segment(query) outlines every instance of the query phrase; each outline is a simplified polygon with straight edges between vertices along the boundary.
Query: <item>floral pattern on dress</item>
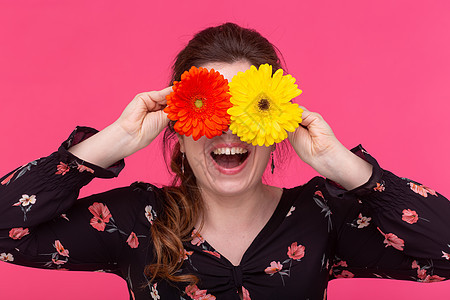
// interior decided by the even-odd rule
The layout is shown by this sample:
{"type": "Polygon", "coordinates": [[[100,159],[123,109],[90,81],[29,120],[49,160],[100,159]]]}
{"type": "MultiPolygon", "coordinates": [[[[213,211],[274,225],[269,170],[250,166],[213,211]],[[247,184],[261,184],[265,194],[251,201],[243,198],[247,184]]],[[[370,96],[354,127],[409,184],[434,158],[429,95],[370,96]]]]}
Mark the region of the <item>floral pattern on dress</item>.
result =
{"type": "Polygon", "coordinates": [[[373,191],[384,192],[385,190],[385,182],[383,181],[379,183],[379,182],[376,183],[376,187],[372,188],[375,190],[373,191]]]}
{"type": "Polygon", "coordinates": [[[128,238],[127,241],[126,241],[131,248],[137,248],[139,244],[138,238],[134,232],[131,232],[131,233],[128,238]]]}
{"type": "Polygon", "coordinates": [[[205,240],[204,239],[196,229],[193,229],[191,236],[192,240],[191,241],[192,245],[199,246],[205,242],[205,240]]]}
{"type": "MultiPolygon", "coordinates": [[[[28,171],[30,171],[32,166],[36,166],[39,160],[36,160],[24,165],[5,178],[0,184],[3,185],[7,185],[12,182],[13,182],[22,176],[28,171]],[[17,176],[14,175],[18,174],[17,175],[17,176]]],[[[41,161],[43,160],[45,159],[41,159],[41,161]]]]}
{"type": "Polygon", "coordinates": [[[283,276],[290,277],[290,274],[293,261],[300,261],[305,255],[305,246],[301,245],[299,246],[297,242],[293,242],[288,248],[287,253],[288,258],[281,263],[280,261],[272,261],[268,267],[263,271],[268,275],[272,276],[275,274],[279,274],[284,287],[285,283],[283,276]],[[284,267],[285,263],[288,266],[284,267]]]}
{"type": "Polygon", "coordinates": [[[9,262],[13,262],[14,260],[14,258],[12,254],[10,253],[1,253],[0,256],[0,261],[9,262]]]}
{"type": "Polygon", "coordinates": [[[429,274],[432,272],[433,268],[432,261],[430,261],[430,264],[421,267],[416,260],[414,260],[411,265],[412,269],[417,269],[417,276],[416,280],[420,282],[426,283],[437,282],[445,280],[446,278],[433,274],[429,274]]]}
{"type": "Polygon", "coordinates": [[[385,247],[391,246],[398,250],[403,251],[404,244],[404,240],[400,238],[396,235],[392,233],[386,233],[388,234],[383,233],[379,227],[376,227],[385,238],[384,242],[386,245],[385,247]]]}
{"type": "Polygon", "coordinates": [[[216,299],[216,297],[210,294],[207,294],[207,290],[203,290],[199,289],[197,285],[193,284],[194,285],[189,285],[185,288],[185,292],[187,296],[194,300],[212,300],[216,299]]]}
{"type": "Polygon", "coordinates": [[[426,198],[428,197],[428,194],[430,194],[437,197],[438,196],[435,190],[432,189],[417,182],[407,178],[401,178],[406,181],[407,181],[407,185],[409,185],[411,190],[417,194],[418,194],[426,198]]]}
{"type": "Polygon", "coordinates": [[[216,257],[220,259],[221,256],[217,251],[203,250],[203,252],[207,253],[216,257]]]}
{"type": "Polygon", "coordinates": [[[107,206],[102,203],[95,202],[90,206],[88,207],[89,211],[93,214],[93,217],[90,222],[90,225],[99,231],[104,231],[107,224],[112,216],[107,206]]]}
{"type": "Polygon", "coordinates": [[[112,233],[117,231],[121,234],[127,237],[126,243],[132,248],[137,248],[139,245],[139,237],[144,238],[147,236],[143,235],[136,235],[136,233],[132,232],[129,234],[119,229],[115,223],[114,219],[108,208],[104,203],[95,202],[87,208],[93,215],[90,221],[90,225],[97,230],[102,232],[105,231],[109,233],[112,233]]]}
{"type": "Polygon", "coordinates": [[[69,173],[70,168],[69,165],[62,162],[60,162],[57,166],[57,172],[56,170],[55,175],[65,175],[68,171],[69,173]]]}
{"type": "Polygon", "coordinates": [[[291,207],[287,214],[286,213],[286,217],[288,217],[292,215],[292,214],[295,210],[296,209],[295,206],[291,206],[291,207]]]}
{"type": "Polygon", "coordinates": [[[153,209],[151,205],[147,205],[145,208],[145,215],[150,224],[153,224],[153,220],[156,218],[156,213],[153,209]]]}
{"type": "Polygon", "coordinates": [[[329,233],[332,229],[332,224],[331,215],[332,213],[330,208],[327,203],[327,201],[324,197],[322,192],[319,190],[317,190],[314,195],[313,198],[313,199],[317,205],[321,208],[322,208],[321,213],[324,213],[324,217],[328,219],[328,231],[329,233]]]}
{"type": "Polygon", "coordinates": [[[159,291],[158,293],[157,287],[157,283],[156,283],[152,285],[151,286],[151,292],[150,294],[153,300],[159,300],[160,298],[159,291]]]}
{"type": "Polygon", "coordinates": [[[51,256],[51,260],[46,263],[45,266],[47,267],[56,266],[57,270],[62,268],[61,266],[67,263],[69,259],[69,250],[65,248],[62,244],[60,240],[55,240],[53,244],[53,249],[54,247],[56,251],[48,254],[41,254],[44,255],[49,255],[51,256]]]}
{"type": "Polygon", "coordinates": [[[94,174],[94,170],[84,165],[77,162],[76,161],[77,166],[77,170],[81,173],[82,172],[86,172],[84,171],[94,174]]]}
{"type": "Polygon", "coordinates": [[[244,287],[242,287],[242,300],[251,300],[251,298],[248,290],[244,287]]]}
{"type": "Polygon", "coordinates": [[[183,248],[183,249],[180,254],[180,258],[178,262],[181,262],[183,260],[190,260],[190,257],[193,253],[193,251],[187,251],[187,250],[183,248]]]}
{"type": "Polygon", "coordinates": [[[67,163],[61,162],[57,165],[55,175],[59,175],[63,176],[68,173],[71,169],[77,169],[80,173],[84,172],[88,172],[92,174],[94,174],[94,170],[92,168],[88,167],[82,163],[80,163],[77,161],[73,161],[69,163],[67,163]]]}
{"type": "Polygon", "coordinates": [[[15,240],[18,240],[22,238],[30,233],[28,228],[24,228],[21,227],[17,228],[12,228],[9,232],[9,237],[15,240]]]}
{"type": "Polygon", "coordinates": [[[362,213],[359,213],[358,217],[351,222],[352,223],[346,223],[349,225],[356,228],[361,229],[369,226],[372,219],[371,217],[367,217],[362,215],[362,213]]]}
{"type": "Polygon", "coordinates": [[[13,204],[12,206],[16,206],[20,207],[24,215],[24,222],[27,221],[27,213],[31,210],[32,206],[36,203],[36,195],[33,195],[29,196],[28,194],[23,194],[19,201],[13,204]]]}
{"type": "Polygon", "coordinates": [[[418,214],[416,211],[409,209],[404,209],[402,212],[402,220],[410,224],[414,224],[414,223],[418,222],[419,219],[423,220],[427,222],[431,222],[429,220],[421,217],[420,218],[418,214]]]}
{"type": "MultiPolygon", "coordinates": [[[[441,250],[442,254],[442,257],[448,260],[450,260],[450,254],[446,252],[442,251],[441,250]]],[[[448,244],[447,245],[450,249],[450,244],[448,244]]],[[[446,250],[449,251],[450,251],[450,250],[446,250]]]]}
{"type": "Polygon", "coordinates": [[[329,274],[334,276],[336,278],[353,278],[355,275],[347,269],[348,267],[347,262],[343,260],[336,256],[335,257],[334,262],[330,269],[329,274]]]}

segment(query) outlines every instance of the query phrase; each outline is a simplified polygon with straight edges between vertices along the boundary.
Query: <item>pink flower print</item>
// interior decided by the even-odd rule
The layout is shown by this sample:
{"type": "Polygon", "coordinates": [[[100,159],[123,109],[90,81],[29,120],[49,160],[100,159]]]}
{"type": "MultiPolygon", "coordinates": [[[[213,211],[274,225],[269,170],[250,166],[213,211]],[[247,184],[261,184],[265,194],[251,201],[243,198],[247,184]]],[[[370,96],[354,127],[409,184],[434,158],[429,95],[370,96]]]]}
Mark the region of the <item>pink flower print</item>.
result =
{"type": "Polygon", "coordinates": [[[134,232],[131,232],[130,236],[128,237],[127,241],[126,241],[131,248],[137,248],[139,244],[138,238],[134,232]]]}
{"type": "Polygon", "coordinates": [[[358,228],[362,228],[366,227],[370,225],[371,217],[366,217],[361,215],[363,214],[360,213],[357,220],[358,228]]]}
{"type": "Polygon", "coordinates": [[[426,273],[426,269],[421,269],[420,266],[417,270],[417,276],[418,278],[423,280],[424,279],[425,279],[427,275],[426,273]]]}
{"type": "Polygon", "coordinates": [[[334,264],[333,263],[333,267],[340,267],[338,266],[344,267],[348,267],[347,263],[345,263],[347,262],[342,260],[338,262],[334,264]]]}
{"type": "Polygon", "coordinates": [[[335,276],[337,278],[353,278],[354,276],[355,275],[351,272],[347,270],[343,270],[341,273],[335,276]]]}
{"type": "MultiPolygon", "coordinates": [[[[186,294],[192,298],[193,298],[196,292],[200,290],[199,289],[196,284],[193,284],[186,286],[185,290],[186,294]]],[[[205,293],[206,295],[206,290],[205,293]]]]}
{"type": "Polygon", "coordinates": [[[372,189],[374,189],[374,190],[379,192],[383,192],[385,189],[384,183],[377,183],[379,182],[375,183],[378,185],[372,189]]]}
{"type": "Polygon", "coordinates": [[[384,234],[381,230],[380,228],[376,228],[380,231],[380,233],[384,235],[385,239],[384,242],[386,245],[386,247],[391,246],[398,250],[403,251],[404,244],[404,240],[398,237],[394,234],[392,233],[384,234]]]}
{"type": "Polygon", "coordinates": [[[444,280],[446,279],[437,275],[427,275],[423,280],[422,282],[426,283],[439,282],[444,280]]]}
{"type": "Polygon", "coordinates": [[[270,266],[265,269],[265,273],[271,275],[272,275],[282,270],[283,265],[279,262],[272,261],[270,264],[270,266]]]}
{"type": "Polygon", "coordinates": [[[292,205],[289,211],[286,216],[286,217],[290,217],[288,216],[292,215],[292,212],[295,211],[295,207],[293,206],[292,205]]]}
{"type": "Polygon", "coordinates": [[[99,231],[104,231],[106,224],[112,216],[107,206],[102,203],[95,202],[88,208],[89,210],[94,216],[90,221],[90,225],[99,231]]]}
{"type": "Polygon", "coordinates": [[[429,193],[434,196],[437,196],[436,192],[432,189],[422,185],[416,184],[412,182],[407,183],[410,185],[411,190],[418,194],[419,194],[424,197],[428,197],[428,193],[429,193]]]}
{"type": "Polygon", "coordinates": [[[20,227],[21,228],[12,228],[9,232],[9,237],[15,240],[18,240],[25,236],[29,234],[29,230],[28,228],[24,228],[20,227]]]}
{"type": "Polygon", "coordinates": [[[420,267],[415,259],[412,263],[412,267],[413,269],[417,268],[421,268],[420,267]]]}
{"type": "Polygon", "coordinates": [[[154,224],[153,223],[154,218],[152,212],[152,207],[151,205],[147,205],[145,208],[145,215],[147,219],[150,223],[150,224],[154,224]]]}
{"type": "Polygon", "coordinates": [[[305,247],[302,245],[298,245],[297,247],[297,242],[293,242],[289,248],[288,246],[288,251],[287,253],[288,257],[295,260],[299,260],[304,257],[305,253],[305,247]]]}
{"type": "Polygon", "coordinates": [[[57,265],[61,265],[66,263],[68,261],[66,260],[61,260],[56,257],[53,257],[52,260],[53,263],[57,265]]]}
{"type": "Polygon", "coordinates": [[[191,236],[192,238],[191,243],[194,245],[198,246],[203,243],[204,243],[205,240],[204,239],[196,229],[193,229],[191,236]]]}
{"type": "Polygon", "coordinates": [[[243,298],[241,299],[246,300],[251,300],[248,290],[246,288],[242,287],[242,292],[243,298]]]}
{"type": "Polygon", "coordinates": [[[218,258],[219,258],[221,257],[219,253],[215,251],[212,251],[204,250],[202,251],[210,254],[218,258]]]}
{"type": "Polygon", "coordinates": [[[5,185],[9,183],[12,178],[17,172],[16,170],[15,172],[14,172],[8,176],[0,183],[1,185],[5,185]]]}
{"type": "Polygon", "coordinates": [[[36,195],[32,195],[30,196],[24,193],[17,203],[13,204],[13,206],[17,206],[21,205],[23,206],[27,206],[31,204],[35,204],[36,202],[36,195]]]}
{"type": "Polygon", "coordinates": [[[14,258],[12,254],[10,253],[1,253],[0,256],[0,261],[9,262],[13,262],[14,260],[14,258]]]}
{"type": "Polygon", "coordinates": [[[177,262],[182,262],[180,261],[185,260],[189,258],[189,256],[193,254],[193,251],[186,251],[186,249],[183,249],[180,254],[181,254],[180,257],[179,261],[177,262]]]}
{"type": "Polygon", "coordinates": [[[77,161],[77,168],[80,173],[82,172],[86,172],[85,171],[93,174],[94,172],[94,170],[84,165],[80,164],[77,161]]]}
{"type": "Polygon", "coordinates": [[[324,199],[323,193],[319,190],[317,190],[314,195],[316,195],[324,199]]]}
{"type": "Polygon", "coordinates": [[[57,167],[57,173],[56,171],[55,175],[62,175],[62,176],[66,174],[70,169],[68,165],[62,162],[60,162],[57,167]]]}
{"type": "Polygon", "coordinates": [[[442,255],[443,253],[442,257],[448,260],[450,260],[450,254],[443,251],[442,250],[442,255]]]}
{"type": "Polygon", "coordinates": [[[210,295],[212,294],[207,294],[207,290],[201,290],[196,286],[198,285],[188,285],[185,289],[186,294],[190,297],[195,300],[215,300],[216,298],[217,297],[210,295]]]}
{"type": "Polygon", "coordinates": [[[401,212],[403,213],[402,218],[402,220],[410,224],[413,224],[417,222],[419,217],[418,218],[418,213],[417,215],[416,211],[409,209],[405,209],[401,212]]]}
{"type": "Polygon", "coordinates": [[[55,240],[55,242],[53,246],[54,246],[59,254],[63,256],[69,257],[69,250],[65,249],[59,240],[55,240]]]}

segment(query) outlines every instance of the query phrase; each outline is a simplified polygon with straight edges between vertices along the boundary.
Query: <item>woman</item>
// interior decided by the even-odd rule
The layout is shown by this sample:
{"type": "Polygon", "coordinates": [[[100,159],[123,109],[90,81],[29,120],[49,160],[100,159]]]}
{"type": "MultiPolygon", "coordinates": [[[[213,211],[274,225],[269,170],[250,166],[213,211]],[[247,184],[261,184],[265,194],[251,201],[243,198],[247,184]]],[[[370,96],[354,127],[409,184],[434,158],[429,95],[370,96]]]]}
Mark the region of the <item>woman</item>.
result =
{"type": "MultiPolygon", "coordinates": [[[[127,107],[117,121],[98,133],[90,128],[78,127],[56,152],[47,157],[32,162],[4,176],[1,183],[0,253],[3,260],[30,266],[82,270],[103,270],[116,273],[126,279],[130,290],[130,297],[140,299],[272,299],[276,297],[291,299],[325,299],[328,279],[336,277],[381,277],[416,280],[426,282],[439,281],[450,277],[450,233],[445,229],[449,227],[450,204],[445,198],[429,188],[381,169],[373,158],[361,146],[349,151],[336,139],[327,123],[317,114],[304,109],[302,125],[289,135],[289,141],[298,156],[329,180],[317,177],[301,187],[283,189],[263,184],[262,175],[269,162],[274,146],[253,146],[243,142],[229,130],[209,139],[204,136],[194,142],[193,136],[174,135],[174,125],[163,110],[166,106],[166,97],[173,91],[171,87],[159,91],[139,94],[127,107]],[[147,146],[166,127],[166,142],[175,136],[171,167],[176,175],[173,186],[161,189],[141,182],[76,201],[79,189],[95,177],[115,177],[123,167],[122,159],[147,146]]],[[[179,54],[175,62],[172,83],[193,66],[219,71],[229,82],[239,72],[268,63],[275,70],[282,68],[275,48],[257,32],[228,23],[199,32],[179,54]]]]}

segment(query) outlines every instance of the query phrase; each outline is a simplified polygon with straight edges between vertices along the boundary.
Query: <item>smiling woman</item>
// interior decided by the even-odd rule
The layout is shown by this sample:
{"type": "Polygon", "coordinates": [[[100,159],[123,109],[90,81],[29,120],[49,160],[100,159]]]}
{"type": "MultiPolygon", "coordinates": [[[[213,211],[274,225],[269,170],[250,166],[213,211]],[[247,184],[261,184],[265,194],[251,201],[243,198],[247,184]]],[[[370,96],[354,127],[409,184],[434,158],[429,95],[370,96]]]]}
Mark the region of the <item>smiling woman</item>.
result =
{"type": "Polygon", "coordinates": [[[450,202],[434,190],[410,179],[399,177],[381,168],[373,157],[361,146],[348,150],[338,141],[330,127],[320,115],[290,102],[299,92],[291,76],[281,74],[282,67],[275,47],[258,32],[228,23],[198,32],[175,59],[171,87],[158,91],[141,93],[134,98],[115,122],[100,132],[88,127],[78,127],[56,152],[11,171],[0,179],[0,259],[33,267],[75,270],[99,270],[120,274],[127,282],[132,299],[275,299],[323,299],[327,297],[327,283],[334,278],[371,277],[433,282],[450,278],[450,232],[450,202]],[[123,159],[150,144],[163,129],[171,152],[171,168],[175,176],[172,185],[161,188],[141,182],[78,200],[79,189],[95,177],[106,178],[117,176],[124,166],[123,159]],[[265,184],[262,178],[276,143],[287,139],[298,156],[323,176],[314,178],[304,185],[288,189],[265,184]],[[246,110],[238,106],[244,102],[250,103],[246,110]],[[256,74],[249,82],[247,74],[256,74]]]}

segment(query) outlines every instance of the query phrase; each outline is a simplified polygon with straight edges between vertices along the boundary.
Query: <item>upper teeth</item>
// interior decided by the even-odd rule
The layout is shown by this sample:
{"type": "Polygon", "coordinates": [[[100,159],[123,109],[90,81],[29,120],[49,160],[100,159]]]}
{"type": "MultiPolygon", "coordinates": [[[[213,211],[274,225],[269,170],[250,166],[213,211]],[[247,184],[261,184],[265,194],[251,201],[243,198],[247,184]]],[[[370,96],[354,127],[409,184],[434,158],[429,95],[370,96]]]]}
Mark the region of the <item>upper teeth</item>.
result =
{"type": "Polygon", "coordinates": [[[218,148],[213,151],[214,154],[218,155],[223,154],[228,155],[241,154],[246,153],[249,151],[245,149],[240,147],[230,147],[232,148],[226,147],[222,147],[224,148],[218,148]]]}

